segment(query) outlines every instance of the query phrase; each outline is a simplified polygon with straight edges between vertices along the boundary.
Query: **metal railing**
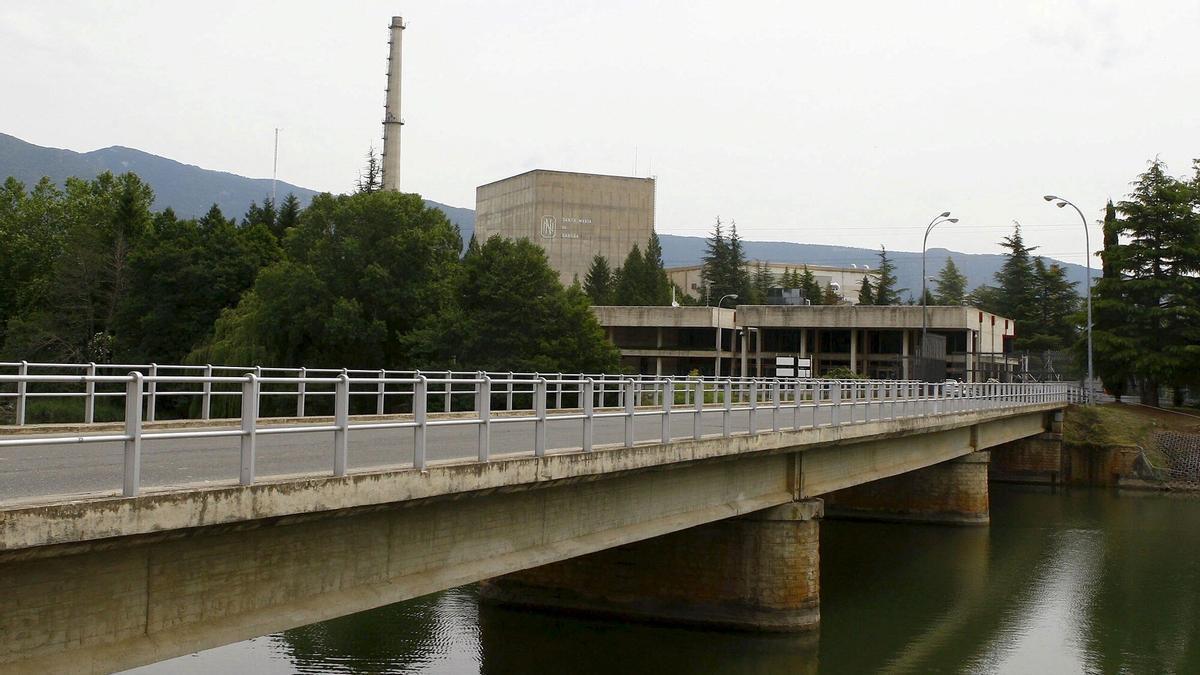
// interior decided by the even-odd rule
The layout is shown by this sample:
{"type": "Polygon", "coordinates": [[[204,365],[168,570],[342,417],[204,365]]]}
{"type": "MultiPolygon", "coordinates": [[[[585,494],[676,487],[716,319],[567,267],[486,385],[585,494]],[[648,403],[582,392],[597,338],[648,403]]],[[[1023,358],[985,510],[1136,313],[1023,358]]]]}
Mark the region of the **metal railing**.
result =
{"type": "Polygon", "coordinates": [[[320,371],[302,368],[297,376],[271,374],[285,369],[258,368],[241,375],[215,375],[216,366],[203,366],[203,375],[162,374],[166,370],[195,368],[190,366],[149,366],[149,375],[137,370],[124,375],[98,375],[99,365],[88,364],[85,375],[27,373],[34,364],[20,364],[21,374],[0,376],[0,387],[16,398],[18,406],[36,396],[83,397],[90,412],[98,396],[122,398],[124,413],[120,432],[68,436],[0,435],[0,447],[58,445],[84,443],[123,443],[123,495],[134,496],[140,491],[143,441],[236,437],[240,444],[239,482],[246,486],[256,481],[256,443],[259,436],[308,433],[332,434],[331,472],[338,477],[348,472],[348,439],[353,430],[408,430],[412,435],[412,467],[421,471],[428,465],[427,438],[430,428],[475,427],[476,460],[490,462],[494,429],[501,424],[532,423],[532,456],[547,455],[547,424],[553,422],[577,422],[578,445],[568,449],[591,453],[595,448],[595,423],[604,420],[620,420],[622,436],[616,447],[634,447],[637,418],[658,418],[659,431],[654,442],[704,438],[704,415],[720,416],[720,436],[734,436],[734,412],[747,420],[736,434],[753,434],[1047,403],[1069,403],[1082,395],[1064,383],[933,383],[887,380],[835,380],[482,373],[394,374],[390,371],[320,371]],[[201,396],[206,417],[213,396],[237,397],[239,414],[225,420],[231,428],[146,430],[145,423],[153,420],[155,396],[201,396]],[[260,403],[267,396],[296,397],[298,423],[264,423],[260,403]],[[332,396],[332,417],[305,416],[305,397],[332,396]],[[351,422],[353,396],[375,397],[375,410],[351,422]],[[387,413],[387,402],[396,397],[408,402],[400,413],[387,413]],[[690,417],[691,428],[677,435],[672,418],[690,417]],[[436,401],[442,415],[429,408],[436,401]]]}

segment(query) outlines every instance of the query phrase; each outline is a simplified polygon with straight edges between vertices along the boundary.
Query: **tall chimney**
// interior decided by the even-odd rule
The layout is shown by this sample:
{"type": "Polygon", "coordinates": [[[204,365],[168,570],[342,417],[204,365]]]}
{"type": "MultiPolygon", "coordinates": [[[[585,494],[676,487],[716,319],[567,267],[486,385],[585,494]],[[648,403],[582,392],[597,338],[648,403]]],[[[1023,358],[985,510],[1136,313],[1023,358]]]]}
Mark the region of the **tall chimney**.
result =
{"type": "Polygon", "coordinates": [[[382,189],[387,190],[400,191],[400,161],[401,127],[403,123],[401,116],[401,69],[402,33],[405,28],[402,17],[394,16],[390,26],[390,49],[388,65],[385,113],[383,124],[384,134],[384,141],[382,159],[382,189]]]}

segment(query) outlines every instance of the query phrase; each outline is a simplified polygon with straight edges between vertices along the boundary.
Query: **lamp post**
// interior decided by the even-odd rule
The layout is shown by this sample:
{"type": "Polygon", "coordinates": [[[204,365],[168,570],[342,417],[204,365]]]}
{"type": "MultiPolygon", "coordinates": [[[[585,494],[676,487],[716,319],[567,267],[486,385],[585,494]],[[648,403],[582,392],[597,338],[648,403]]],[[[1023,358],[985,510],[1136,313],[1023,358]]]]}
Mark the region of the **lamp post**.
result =
{"type": "Polygon", "coordinates": [[[930,233],[936,226],[944,222],[957,223],[959,219],[950,217],[950,212],[946,211],[934,218],[926,227],[923,240],[922,251],[922,288],[921,293],[922,315],[922,334],[920,352],[922,359],[927,355],[925,351],[927,332],[927,286],[926,257],[927,240],[930,233]]]}
{"type": "Polygon", "coordinates": [[[738,294],[726,294],[719,299],[717,307],[720,308],[723,301],[727,298],[731,298],[736,301],[739,297],[738,294]]]}
{"type": "Polygon", "coordinates": [[[1090,247],[1090,239],[1086,217],[1077,206],[1068,200],[1054,195],[1046,195],[1042,198],[1048,202],[1056,202],[1056,207],[1063,208],[1069,205],[1078,213],[1084,226],[1086,255],[1085,260],[1087,271],[1085,282],[1087,293],[1087,382],[1085,398],[1085,403],[1089,405],[1094,403],[1093,383],[1094,379],[1093,364],[1092,331],[1092,312],[1091,269],[1090,261],[1092,254],[1090,247]]]}

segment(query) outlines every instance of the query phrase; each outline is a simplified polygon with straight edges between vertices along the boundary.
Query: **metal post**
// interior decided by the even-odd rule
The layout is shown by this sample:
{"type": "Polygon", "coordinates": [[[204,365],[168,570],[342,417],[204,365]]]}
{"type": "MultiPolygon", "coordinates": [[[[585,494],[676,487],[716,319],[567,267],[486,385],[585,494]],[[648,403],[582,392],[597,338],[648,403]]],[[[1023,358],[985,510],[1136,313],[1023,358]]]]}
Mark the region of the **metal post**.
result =
{"type": "Polygon", "coordinates": [[[546,426],[548,389],[547,378],[538,376],[535,388],[535,425],[534,454],[538,457],[544,456],[546,451],[546,426]]]}
{"type": "MultiPolygon", "coordinates": [[[[84,420],[85,424],[91,424],[94,422],[95,406],[95,382],[90,379],[85,383],[85,409],[84,420]]],[[[97,374],[97,368],[95,362],[89,362],[86,373],[89,378],[95,378],[97,374]]]]}
{"type": "Polygon", "coordinates": [[[205,379],[202,389],[202,408],[201,413],[202,419],[207,420],[211,419],[212,384],[211,379],[213,375],[213,366],[210,364],[206,364],[204,374],[205,379]]]}
{"type": "Polygon", "coordinates": [[[414,467],[419,470],[424,470],[426,465],[426,446],[427,402],[428,385],[426,377],[422,375],[417,377],[417,381],[413,390],[413,412],[415,425],[414,432],[414,467]]]}
{"type": "Polygon", "coordinates": [[[593,444],[594,400],[595,383],[592,377],[588,377],[583,384],[584,389],[583,394],[583,429],[582,448],[584,452],[590,452],[593,448],[593,444]]]}
{"type": "Polygon", "coordinates": [[[778,432],[780,429],[779,419],[778,418],[781,405],[780,396],[780,383],[778,379],[772,381],[772,400],[773,404],[772,417],[772,427],[773,431],[778,432]]]}
{"type": "MultiPolygon", "coordinates": [[[[157,382],[152,378],[148,383],[148,393],[146,411],[146,421],[151,422],[155,422],[156,404],[157,382]]],[[[152,363],[149,367],[149,374],[151,378],[156,377],[158,368],[156,364],[152,363]]]]}
{"type": "Polygon", "coordinates": [[[307,369],[303,366],[300,371],[297,389],[297,409],[296,414],[299,419],[305,417],[306,389],[306,384],[305,379],[307,376],[307,369]]]}
{"type": "Polygon", "coordinates": [[[673,379],[668,378],[662,388],[663,409],[661,421],[661,439],[663,444],[668,444],[671,440],[671,422],[670,417],[673,403],[674,387],[673,379]]]}
{"type": "Polygon", "coordinates": [[[702,378],[696,381],[694,387],[694,398],[693,403],[694,407],[693,428],[693,437],[697,440],[701,440],[703,433],[703,428],[702,421],[704,405],[704,382],[702,378]]]}
{"type": "Polygon", "coordinates": [[[444,407],[443,412],[448,413],[452,411],[452,392],[453,388],[452,377],[452,373],[447,371],[446,376],[446,380],[444,392],[444,407]]]}
{"type": "Polygon", "coordinates": [[[835,381],[830,383],[831,417],[831,426],[837,426],[840,424],[841,393],[842,385],[841,381],[835,381]]]}
{"type": "Polygon", "coordinates": [[[255,374],[249,373],[243,385],[241,399],[241,454],[239,483],[243,485],[253,484],[255,475],[256,435],[256,423],[258,412],[259,379],[255,374]]]}
{"type": "Polygon", "coordinates": [[[380,380],[377,385],[377,396],[376,415],[383,415],[385,411],[385,399],[386,385],[384,381],[386,377],[386,370],[382,369],[379,372],[379,376],[380,380]]]}
{"type": "Polygon", "coordinates": [[[488,462],[490,458],[491,399],[491,378],[484,374],[478,386],[476,407],[480,419],[478,431],[478,460],[482,462],[488,462]]]}
{"type": "Polygon", "coordinates": [[[347,471],[348,456],[349,411],[350,407],[349,399],[350,381],[348,374],[343,373],[339,377],[335,387],[334,416],[334,425],[338,428],[334,431],[333,466],[333,472],[335,476],[345,476],[347,471]]]}
{"type": "Polygon", "coordinates": [[[126,386],[124,432],[124,461],[123,496],[132,497],[138,493],[140,482],[140,472],[142,429],[142,387],[143,375],[136,371],[129,374],[130,379],[126,386]]]}
{"type": "MultiPolygon", "coordinates": [[[[27,400],[27,381],[23,379],[17,381],[16,419],[15,420],[16,425],[20,426],[24,425],[26,420],[27,400]]],[[[23,360],[18,367],[18,376],[23,378],[28,376],[28,362],[23,360]]]]}
{"type": "Polygon", "coordinates": [[[624,383],[622,394],[624,405],[625,416],[624,437],[624,447],[633,447],[635,440],[635,381],[632,379],[627,379],[624,383]]]}
{"type": "Polygon", "coordinates": [[[731,436],[731,420],[732,398],[732,381],[728,377],[723,384],[723,402],[722,425],[722,433],[725,438],[731,436]]]}
{"type": "Polygon", "coordinates": [[[751,436],[757,433],[757,419],[758,397],[758,379],[752,379],[749,383],[749,401],[748,424],[748,432],[751,436]]]}
{"type": "Polygon", "coordinates": [[[507,374],[506,403],[506,410],[510,412],[513,408],[513,389],[514,385],[513,378],[513,374],[510,370],[507,374]]]}
{"type": "Polygon", "coordinates": [[[563,379],[562,373],[557,373],[556,377],[555,394],[555,410],[562,410],[562,401],[563,379]]]}

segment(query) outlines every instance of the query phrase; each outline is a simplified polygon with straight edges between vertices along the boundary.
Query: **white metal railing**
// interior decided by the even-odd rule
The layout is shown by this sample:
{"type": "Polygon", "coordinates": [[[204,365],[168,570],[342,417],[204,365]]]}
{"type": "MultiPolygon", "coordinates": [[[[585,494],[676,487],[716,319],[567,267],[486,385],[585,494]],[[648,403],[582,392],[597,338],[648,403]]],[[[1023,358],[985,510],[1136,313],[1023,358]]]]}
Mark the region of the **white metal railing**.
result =
{"type": "Polygon", "coordinates": [[[1081,392],[1064,383],[934,383],[886,380],[839,380],[484,373],[397,374],[392,371],[342,371],[257,368],[241,375],[218,375],[223,367],[203,366],[201,375],[162,374],[171,369],[188,369],[192,366],[149,366],[149,374],[136,370],[124,375],[99,375],[100,365],[86,364],[86,374],[29,374],[29,369],[42,364],[20,364],[21,374],[0,376],[0,389],[17,398],[17,405],[39,396],[85,397],[89,423],[97,396],[122,398],[124,413],[120,432],[68,436],[0,435],[0,447],[116,442],[124,445],[123,495],[134,496],[141,487],[142,441],[208,438],[238,438],[240,443],[240,484],[255,483],[256,438],[275,434],[332,433],[332,475],[348,473],[348,437],[353,430],[411,430],[413,443],[412,466],[420,471],[427,466],[427,434],[430,427],[477,427],[475,441],[477,461],[489,462],[495,427],[502,424],[533,423],[532,455],[546,455],[548,422],[578,422],[578,451],[593,451],[596,420],[621,420],[623,436],[618,446],[633,447],[637,418],[658,418],[660,429],[655,442],[704,438],[703,415],[720,415],[720,436],[733,436],[733,413],[745,413],[746,424],[735,433],[750,434],[1049,403],[1081,401],[1081,392]],[[201,397],[206,420],[213,396],[237,397],[238,416],[225,419],[236,429],[145,429],[144,422],[153,420],[155,396],[201,397]],[[305,418],[304,398],[320,395],[333,397],[332,417],[306,423],[264,424],[260,406],[266,396],[296,397],[298,418],[305,418]],[[351,423],[353,396],[376,398],[373,410],[351,423]],[[691,417],[691,428],[683,436],[674,433],[672,417],[691,417]],[[388,399],[398,397],[408,402],[398,414],[387,414],[388,399]],[[272,374],[284,370],[300,370],[298,375],[272,374]],[[431,414],[431,401],[446,414],[431,414]],[[504,414],[497,415],[492,405],[499,401],[504,414]]]}

